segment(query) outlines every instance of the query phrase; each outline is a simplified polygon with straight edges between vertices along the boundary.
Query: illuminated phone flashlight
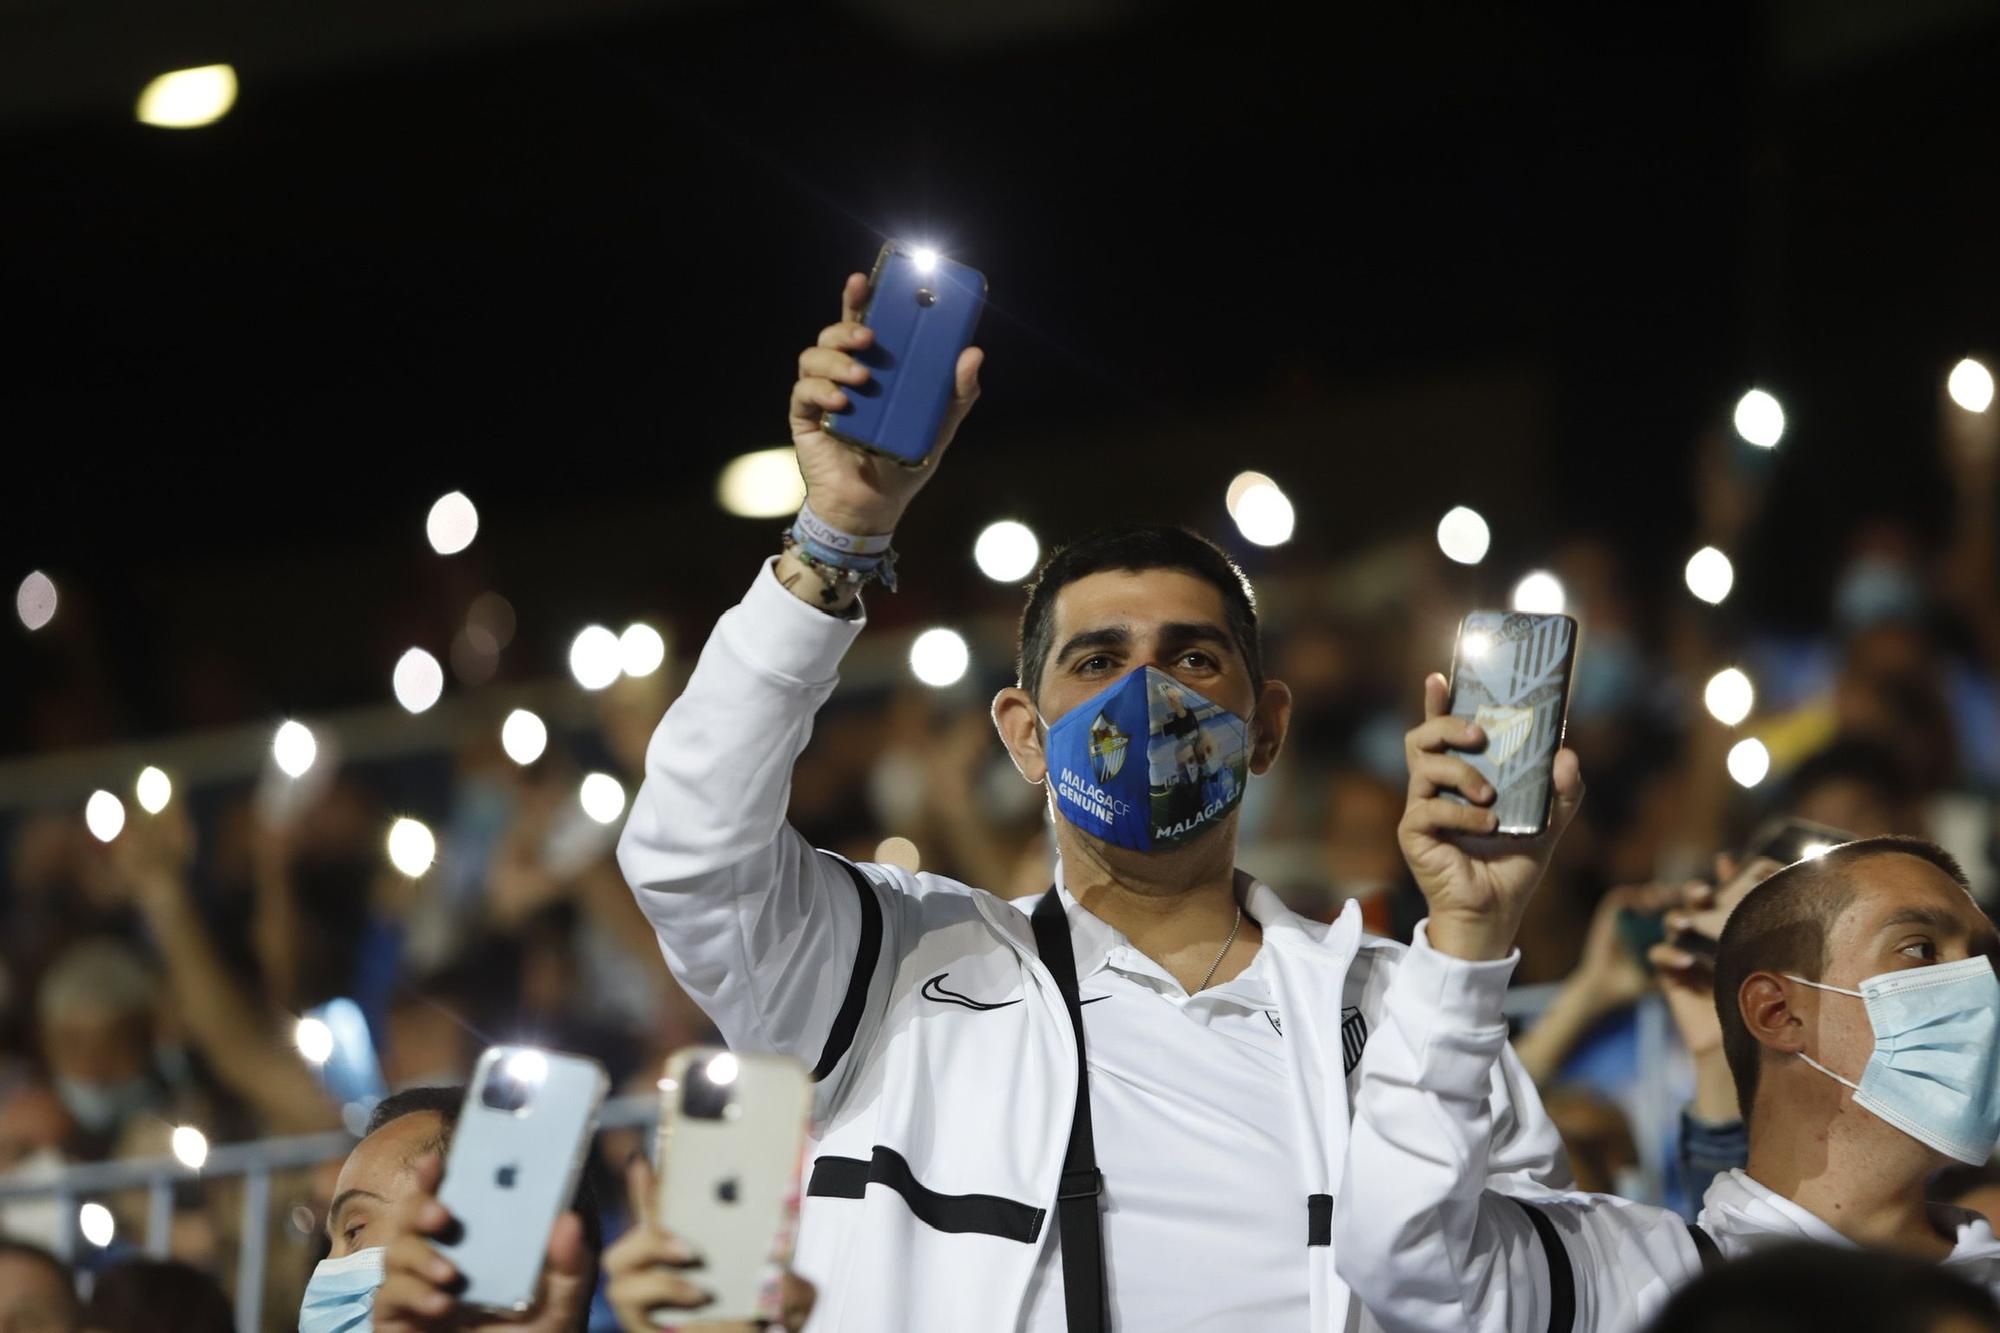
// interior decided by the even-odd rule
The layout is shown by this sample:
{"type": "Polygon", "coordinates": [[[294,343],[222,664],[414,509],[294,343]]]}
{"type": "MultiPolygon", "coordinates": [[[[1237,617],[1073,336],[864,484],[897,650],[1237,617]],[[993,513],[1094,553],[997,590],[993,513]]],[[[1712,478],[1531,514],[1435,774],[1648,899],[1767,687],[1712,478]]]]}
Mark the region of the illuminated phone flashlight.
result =
{"type": "Polygon", "coordinates": [[[503,1062],[502,1069],[506,1077],[523,1084],[539,1084],[547,1077],[548,1063],[545,1055],[537,1049],[521,1048],[510,1053],[503,1062]]]}
{"type": "Polygon", "coordinates": [[[919,246],[912,249],[912,259],[919,273],[930,274],[936,270],[940,257],[937,249],[927,246],[919,246]]]}
{"type": "Polygon", "coordinates": [[[708,1080],[716,1086],[727,1086],[735,1081],[740,1071],[740,1063],[737,1057],[730,1053],[725,1052],[715,1056],[707,1065],[705,1071],[708,1080]]]}
{"type": "Polygon", "coordinates": [[[1479,659],[1486,655],[1492,647],[1492,635],[1483,631],[1472,631],[1465,635],[1463,641],[1463,652],[1468,659],[1479,659]]]}

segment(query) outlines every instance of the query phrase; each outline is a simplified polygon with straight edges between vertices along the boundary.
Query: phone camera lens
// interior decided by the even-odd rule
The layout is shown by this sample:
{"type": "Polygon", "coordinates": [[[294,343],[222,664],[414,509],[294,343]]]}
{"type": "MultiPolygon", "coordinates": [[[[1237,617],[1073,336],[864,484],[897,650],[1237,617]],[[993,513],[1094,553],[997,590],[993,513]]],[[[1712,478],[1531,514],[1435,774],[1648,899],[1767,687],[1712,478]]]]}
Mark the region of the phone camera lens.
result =
{"type": "Polygon", "coordinates": [[[696,1061],[688,1066],[682,1088],[681,1114],[688,1119],[713,1121],[732,1118],[740,1112],[733,1099],[733,1077],[727,1082],[718,1082],[712,1073],[712,1062],[696,1061]]]}
{"type": "Polygon", "coordinates": [[[935,292],[927,288],[919,288],[914,295],[920,307],[928,308],[934,306],[937,298],[935,292]]]}
{"type": "Polygon", "coordinates": [[[489,1075],[482,1090],[481,1099],[483,1106],[505,1112],[518,1112],[526,1106],[532,1096],[532,1087],[526,1081],[512,1075],[503,1068],[496,1068],[489,1075]]]}

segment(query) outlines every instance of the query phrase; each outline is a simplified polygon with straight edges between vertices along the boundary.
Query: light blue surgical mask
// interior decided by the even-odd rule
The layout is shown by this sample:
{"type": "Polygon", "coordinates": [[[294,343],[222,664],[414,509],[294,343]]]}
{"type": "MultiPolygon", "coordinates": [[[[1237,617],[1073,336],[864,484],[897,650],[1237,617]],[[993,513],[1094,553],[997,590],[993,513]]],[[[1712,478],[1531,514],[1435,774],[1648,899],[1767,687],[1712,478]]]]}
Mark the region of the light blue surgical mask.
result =
{"type": "Polygon", "coordinates": [[[120,1082],[110,1083],[61,1077],[55,1079],[55,1088],[59,1098],[73,1119],[89,1134],[102,1135],[117,1127],[128,1115],[154,1104],[156,1089],[146,1076],[138,1075],[120,1082]]]}
{"type": "Polygon", "coordinates": [[[376,1292],[385,1278],[385,1246],[362,1249],[343,1257],[323,1259],[316,1267],[306,1287],[298,1322],[299,1333],[364,1333],[372,1326],[372,1309],[376,1292]]]}
{"type": "Polygon", "coordinates": [[[1991,960],[1982,955],[1957,962],[1895,971],[1866,979],[1856,991],[1786,975],[1805,986],[1863,999],[1876,1042],[1858,1085],[1801,1052],[1801,1057],[1814,1068],[1856,1091],[1855,1103],[1935,1150],[1972,1165],[1985,1164],[2000,1141],[2000,979],[1991,960]]]}

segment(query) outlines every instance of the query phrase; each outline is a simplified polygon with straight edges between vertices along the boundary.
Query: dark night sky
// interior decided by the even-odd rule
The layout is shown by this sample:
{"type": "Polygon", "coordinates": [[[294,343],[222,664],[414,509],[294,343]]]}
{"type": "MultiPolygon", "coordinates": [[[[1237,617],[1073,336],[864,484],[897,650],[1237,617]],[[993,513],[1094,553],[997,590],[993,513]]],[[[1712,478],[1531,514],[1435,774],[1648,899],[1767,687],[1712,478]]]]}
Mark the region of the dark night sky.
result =
{"type": "Polygon", "coordinates": [[[1940,366],[1998,340],[2000,175],[1991,92],[2000,28],[1990,17],[1812,62],[1790,4],[1606,21],[1383,6],[1315,32],[1241,22],[1218,6],[1152,5],[1109,25],[997,47],[936,50],[825,8],[756,5],[664,13],[266,80],[246,63],[242,101],[214,128],[176,135],[127,123],[125,106],[0,125],[8,476],[0,578],[46,567],[65,589],[67,629],[0,645],[0,688],[28,705],[0,721],[0,751],[382,699],[390,660],[410,641],[442,646],[472,592],[501,585],[524,610],[516,676],[550,671],[581,619],[646,606],[695,628],[738,588],[777,525],[724,518],[708,501],[716,468],[740,449],[778,443],[791,361],[885,233],[931,237],[990,276],[987,395],[905,555],[932,564],[932,599],[977,593],[962,528],[1011,511],[1058,535],[1122,507],[1219,526],[1221,485],[1242,464],[1278,474],[1302,506],[1292,562],[1337,556],[1481,491],[1507,504],[1495,557],[1518,563],[1575,528],[1613,531],[1648,578],[1684,559],[1688,447],[1752,381],[1777,389],[1792,414],[1768,559],[1749,589],[1773,613],[1809,612],[1827,559],[1823,522],[1878,503],[1924,516],[1938,497],[1926,451],[1940,366]],[[486,521],[478,546],[448,569],[421,545],[423,511],[447,488],[471,491],[486,521]],[[37,701],[87,667],[101,717],[36,722],[37,701]],[[1242,422],[1290,423],[1245,441],[1242,422]]]}

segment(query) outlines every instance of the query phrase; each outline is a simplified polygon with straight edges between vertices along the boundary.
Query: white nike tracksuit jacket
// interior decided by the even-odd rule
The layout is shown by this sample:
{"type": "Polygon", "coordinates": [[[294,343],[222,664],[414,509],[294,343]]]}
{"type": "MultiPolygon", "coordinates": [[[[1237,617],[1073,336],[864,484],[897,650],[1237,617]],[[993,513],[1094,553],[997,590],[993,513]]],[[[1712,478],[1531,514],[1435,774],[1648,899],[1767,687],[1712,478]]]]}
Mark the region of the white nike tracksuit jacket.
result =
{"type": "MultiPolygon", "coordinates": [[[[1041,1246],[1048,1240],[1076,1091],[1077,1052],[1067,1011],[1036,951],[1028,914],[1009,901],[938,876],[873,864],[856,868],[812,848],[784,822],[792,769],[861,622],[833,618],[785,593],[767,565],[743,601],[720,619],[690,680],[651,740],[645,781],[618,846],[620,861],[675,976],[737,1050],[788,1053],[816,1070],[815,1132],[794,1266],[819,1288],[812,1330],[1014,1333],[1041,1246]],[[982,1008],[925,999],[923,983],[948,971],[953,992],[980,997],[982,1008]]],[[[1269,1205],[1297,1213],[1300,1262],[1309,1268],[1312,1333],[1367,1327],[1366,1317],[1335,1270],[1326,1233],[1346,1168],[1353,1068],[1367,1026],[1375,1026],[1404,947],[1364,935],[1352,904],[1330,927],[1291,914],[1267,887],[1251,885],[1245,910],[1263,927],[1302,1143],[1295,1193],[1269,1205]]],[[[1495,1183],[1558,1189],[1569,1181],[1562,1146],[1512,1053],[1489,1063],[1494,1144],[1484,1159],[1495,1183]]]]}
{"type": "MultiPolygon", "coordinates": [[[[1630,1333],[1645,1326],[1677,1288],[1700,1274],[1703,1262],[1685,1221],[1671,1211],[1613,1196],[1518,1188],[1482,1189],[1495,1122],[1487,1088],[1508,1036],[1501,1003],[1515,959],[1475,964],[1432,950],[1420,929],[1383,1001],[1384,1022],[1372,1036],[1355,1103],[1345,1190],[1336,1196],[1333,1233],[1336,1267],[1384,1328],[1412,1333],[1541,1333],[1556,1326],[1580,1333],[1630,1333]]],[[[1736,1170],[1718,1176],[1707,1191],[1698,1222],[1725,1260],[1789,1240],[1854,1246],[1828,1223],[1736,1170]]],[[[2000,1245],[1986,1220],[1970,1210],[1936,1206],[1932,1215],[1958,1243],[1944,1264],[1957,1275],[2000,1294],[2000,1245]]]]}

